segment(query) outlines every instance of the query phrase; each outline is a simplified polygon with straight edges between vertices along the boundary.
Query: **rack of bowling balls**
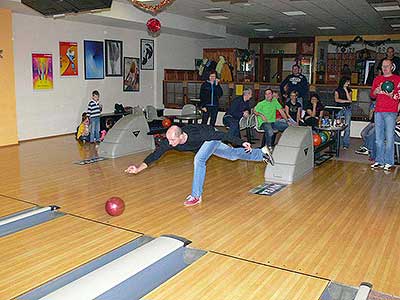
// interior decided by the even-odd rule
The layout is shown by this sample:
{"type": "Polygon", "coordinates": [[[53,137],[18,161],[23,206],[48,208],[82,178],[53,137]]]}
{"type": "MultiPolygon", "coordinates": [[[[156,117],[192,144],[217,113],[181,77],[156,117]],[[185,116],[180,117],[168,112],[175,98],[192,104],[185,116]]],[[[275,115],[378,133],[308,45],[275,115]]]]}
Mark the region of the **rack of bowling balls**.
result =
{"type": "Polygon", "coordinates": [[[319,152],[327,147],[332,145],[334,142],[334,133],[330,131],[325,131],[314,132],[313,134],[313,138],[314,152],[319,152]]]}

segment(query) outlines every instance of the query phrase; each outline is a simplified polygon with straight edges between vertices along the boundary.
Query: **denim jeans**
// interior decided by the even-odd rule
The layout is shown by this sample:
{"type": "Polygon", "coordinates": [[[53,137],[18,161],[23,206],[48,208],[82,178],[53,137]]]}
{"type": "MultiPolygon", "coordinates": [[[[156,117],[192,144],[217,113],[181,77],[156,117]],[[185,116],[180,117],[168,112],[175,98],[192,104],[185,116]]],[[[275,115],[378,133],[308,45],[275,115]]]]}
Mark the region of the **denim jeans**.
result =
{"type": "Polygon", "coordinates": [[[394,165],[394,131],[396,123],[397,113],[393,112],[375,112],[375,121],[376,143],[376,157],[375,161],[381,165],[385,164],[394,165]]]}
{"type": "Polygon", "coordinates": [[[81,135],[79,138],[80,141],[83,142],[90,142],[90,135],[85,136],[81,135]]]}
{"type": "MultiPolygon", "coordinates": [[[[369,157],[373,160],[375,161],[376,157],[376,141],[375,126],[371,126],[373,127],[368,130],[368,134],[366,134],[363,136],[363,132],[361,133],[363,137],[364,144],[364,145],[370,152],[369,157]]],[[[371,123],[368,125],[373,124],[375,123],[371,123]]]]}
{"type": "Polygon", "coordinates": [[[263,122],[260,127],[263,131],[264,130],[265,141],[267,146],[272,146],[272,141],[274,133],[274,131],[278,131],[283,132],[288,126],[287,122],[283,119],[283,121],[279,120],[275,122],[271,123],[263,122]]]}
{"type": "Polygon", "coordinates": [[[239,137],[240,139],[240,133],[239,120],[238,120],[234,118],[230,115],[225,115],[223,118],[223,124],[227,127],[229,127],[228,134],[232,136],[239,137]]]}
{"type": "Polygon", "coordinates": [[[367,147],[369,151],[370,150],[372,149],[368,148],[367,144],[366,140],[367,140],[370,135],[374,135],[374,140],[375,138],[375,123],[370,122],[367,126],[363,128],[360,134],[363,142],[364,143],[360,146],[363,146],[367,147]]]}
{"type": "Polygon", "coordinates": [[[351,107],[348,107],[338,112],[337,116],[339,117],[343,117],[345,118],[345,122],[347,125],[346,129],[344,130],[344,134],[342,142],[343,147],[344,147],[348,148],[350,145],[350,134],[351,120],[352,112],[351,107]]]}
{"type": "Polygon", "coordinates": [[[91,117],[90,120],[90,142],[99,141],[100,141],[100,117],[91,117]]]}
{"type": "Polygon", "coordinates": [[[243,160],[256,161],[262,161],[263,155],[261,149],[254,149],[249,153],[246,152],[244,148],[234,148],[229,146],[225,144],[220,141],[205,141],[199,150],[196,154],[194,160],[194,170],[192,186],[192,191],[191,195],[194,197],[199,197],[202,195],[206,172],[206,164],[211,155],[215,155],[219,157],[234,161],[239,159],[243,160]]]}

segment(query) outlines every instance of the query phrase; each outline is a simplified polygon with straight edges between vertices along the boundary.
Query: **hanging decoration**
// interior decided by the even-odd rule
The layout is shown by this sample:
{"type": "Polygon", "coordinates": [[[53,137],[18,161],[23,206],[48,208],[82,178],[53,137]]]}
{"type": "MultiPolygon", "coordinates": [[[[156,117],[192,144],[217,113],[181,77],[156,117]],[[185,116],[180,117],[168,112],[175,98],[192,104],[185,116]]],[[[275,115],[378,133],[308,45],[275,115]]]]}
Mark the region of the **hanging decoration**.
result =
{"type": "Polygon", "coordinates": [[[391,41],[391,39],[389,38],[384,40],[378,41],[368,41],[364,40],[361,36],[356,36],[353,40],[344,42],[337,42],[332,39],[329,39],[329,43],[332,45],[338,47],[336,48],[341,48],[341,51],[345,53],[346,49],[355,43],[362,43],[367,46],[374,47],[378,47],[382,45],[391,41]]]}
{"type": "Polygon", "coordinates": [[[167,6],[173,3],[176,0],[161,0],[159,4],[154,5],[150,5],[140,1],[136,0],[131,0],[132,4],[138,8],[143,10],[154,15],[161,11],[163,9],[167,6]]]}
{"type": "Polygon", "coordinates": [[[161,24],[159,20],[155,18],[152,18],[147,21],[146,25],[148,29],[151,33],[157,33],[161,28],[161,24]]]}
{"type": "MultiPolygon", "coordinates": [[[[143,1],[135,0],[131,0],[132,4],[138,8],[144,10],[144,11],[152,14],[155,15],[167,6],[173,3],[176,0],[162,0],[158,3],[160,4],[152,5],[148,4],[141,2],[143,1]]],[[[151,35],[155,37],[160,30],[161,28],[161,24],[159,20],[155,18],[152,18],[147,21],[146,25],[151,35]]]]}

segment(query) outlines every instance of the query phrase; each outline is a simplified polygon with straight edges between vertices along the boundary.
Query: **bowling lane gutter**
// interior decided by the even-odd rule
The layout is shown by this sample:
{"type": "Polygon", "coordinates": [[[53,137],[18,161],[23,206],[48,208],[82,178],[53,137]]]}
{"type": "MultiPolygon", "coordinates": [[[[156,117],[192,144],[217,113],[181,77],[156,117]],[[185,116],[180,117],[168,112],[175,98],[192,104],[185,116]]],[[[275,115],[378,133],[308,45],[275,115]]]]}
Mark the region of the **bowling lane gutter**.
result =
{"type": "MultiPolygon", "coordinates": [[[[86,220],[96,223],[109,226],[115,228],[142,235],[144,235],[144,233],[119,226],[108,223],[103,222],[88,218],[82,216],[67,212],[63,211],[66,215],[69,215],[86,220]]],[[[37,206],[39,205],[36,203],[21,199],[15,197],[9,196],[2,194],[0,194],[0,196],[1,196],[19,201],[37,206]]]]}
{"type": "Polygon", "coordinates": [[[207,250],[208,252],[220,255],[239,260],[244,261],[255,264],[273,268],[293,273],[305,276],[323,280],[330,282],[331,280],[328,278],[316,275],[310,274],[279,266],[271,264],[261,262],[232,255],[212,250],[207,250]]]}

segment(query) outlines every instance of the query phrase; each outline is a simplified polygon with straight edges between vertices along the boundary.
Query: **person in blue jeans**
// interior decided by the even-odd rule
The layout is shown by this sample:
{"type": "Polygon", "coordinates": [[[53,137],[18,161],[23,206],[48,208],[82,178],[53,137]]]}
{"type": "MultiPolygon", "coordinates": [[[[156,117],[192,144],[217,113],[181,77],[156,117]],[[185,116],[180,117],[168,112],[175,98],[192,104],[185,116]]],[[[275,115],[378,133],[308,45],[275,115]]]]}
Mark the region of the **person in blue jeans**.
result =
{"type": "Polygon", "coordinates": [[[228,133],[233,136],[240,137],[240,129],[239,122],[242,117],[247,118],[249,117],[251,109],[250,108],[249,101],[252,96],[252,91],[250,88],[247,88],[243,91],[243,95],[235,98],[223,118],[223,124],[229,128],[228,133]]]}
{"type": "Polygon", "coordinates": [[[371,98],[376,98],[375,115],[374,114],[375,122],[376,144],[376,156],[375,163],[371,164],[371,168],[382,168],[386,171],[390,171],[394,164],[394,139],[397,115],[399,110],[400,86],[400,76],[392,74],[393,64],[391,60],[385,59],[382,63],[382,69],[383,75],[377,76],[373,82],[370,94],[371,98]],[[387,81],[392,81],[394,89],[392,90],[387,90],[383,84],[387,81]]]}
{"type": "Polygon", "coordinates": [[[216,76],[216,72],[212,71],[209,76],[209,80],[203,83],[200,88],[200,96],[199,94],[200,101],[200,105],[202,113],[202,124],[207,124],[209,118],[210,120],[210,125],[214,127],[217,119],[219,104],[219,100],[223,95],[223,91],[216,76]]]}
{"type": "Polygon", "coordinates": [[[338,86],[334,92],[334,97],[336,105],[344,108],[336,115],[339,117],[344,117],[347,125],[346,129],[344,130],[343,145],[343,149],[348,149],[350,145],[350,131],[352,111],[351,105],[352,101],[351,93],[353,93],[349,87],[350,83],[350,79],[344,75],[340,80],[338,86]]]}
{"type": "MultiPolygon", "coordinates": [[[[359,149],[358,149],[354,152],[358,154],[369,155],[372,150],[371,142],[371,138],[372,136],[375,140],[375,125],[374,119],[375,103],[374,101],[370,104],[369,111],[369,115],[370,123],[364,128],[363,129],[360,134],[363,142],[359,149]]],[[[375,141],[374,139],[372,144],[375,144],[375,141]]],[[[374,148],[376,147],[373,145],[373,149],[374,148]]]]}
{"type": "Polygon", "coordinates": [[[140,165],[131,165],[124,171],[127,173],[137,174],[147,168],[152,163],[159,159],[164,153],[170,150],[185,151],[191,151],[196,153],[194,160],[194,170],[191,193],[184,202],[184,206],[192,206],[201,203],[206,172],[206,164],[209,158],[213,155],[233,161],[235,160],[262,161],[272,164],[274,162],[270,152],[266,146],[261,149],[252,149],[250,143],[244,142],[240,139],[223,132],[217,131],[214,127],[207,125],[199,125],[188,125],[182,128],[175,126],[171,126],[166,133],[166,139],[162,140],[159,146],[154,152],[147,156],[140,165]],[[229,142],[236,145],[242,145],[243,148],[234,148],[223,143],[223,141],[229,142]]]}
{"type": "Polygon", "coordinates": [[[100,115],[102,110],[102,106],[99,101],[100,96],[99,91],[95,90],[92,93],[92,97],[88,104],[87,115],[89,116],[90,120],[90,142],[93,143],[100,142],[100,115]]]}
{"type": "Polygon", "coordinates": [[[287,129],[288,125],[288,117],[280,104],[277,99],[273,98],[273,92],[269,87],[264,91],[265,99],[259,102],[254,109],[254,113],[257,117],[257,124],[258,128],[264,130],[264,139],[267,146],[272,150],[273,143],[273,139],[274,131],[282,132],[287,129]],[[284,120],[284,122],[276,121],[276,112],[279,111],[284,120]]]}

